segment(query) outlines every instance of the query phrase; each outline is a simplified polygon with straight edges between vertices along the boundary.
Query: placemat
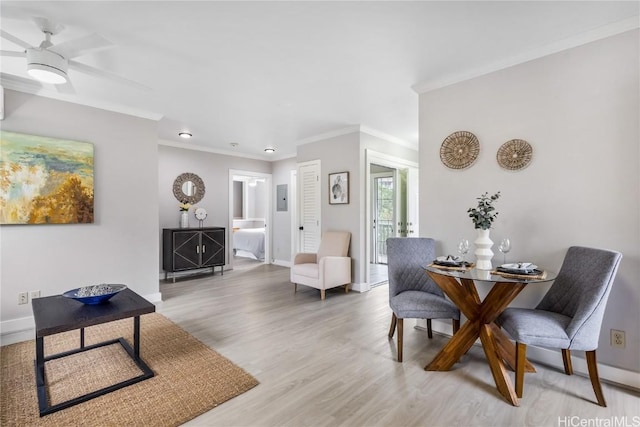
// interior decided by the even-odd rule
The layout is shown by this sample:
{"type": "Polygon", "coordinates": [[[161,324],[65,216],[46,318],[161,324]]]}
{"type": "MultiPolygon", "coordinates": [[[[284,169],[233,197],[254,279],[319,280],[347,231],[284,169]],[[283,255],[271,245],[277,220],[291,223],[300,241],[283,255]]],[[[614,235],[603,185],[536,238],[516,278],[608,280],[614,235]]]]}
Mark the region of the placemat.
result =
{"type": "Polygon", "coordinates": [[[454,271],[466,271],[471,269],[474,268],[475,264],[474,263],[470,263],[465,266],[446,266],[433,263],[432,263],[427,266],[429,267],[438,268],[438,269],[454,271]]]}
{"type": "Polygon", "coordinates": [[[547,271],[542,271],[542,273],[537,275],[528,275],[524,274],[510,273],[499,271],[494,269],[491,272],[492,275],[499,275],[506,278],[527,279],[537,279],[535,280],[545,279],[547,275],[547,271]]]}

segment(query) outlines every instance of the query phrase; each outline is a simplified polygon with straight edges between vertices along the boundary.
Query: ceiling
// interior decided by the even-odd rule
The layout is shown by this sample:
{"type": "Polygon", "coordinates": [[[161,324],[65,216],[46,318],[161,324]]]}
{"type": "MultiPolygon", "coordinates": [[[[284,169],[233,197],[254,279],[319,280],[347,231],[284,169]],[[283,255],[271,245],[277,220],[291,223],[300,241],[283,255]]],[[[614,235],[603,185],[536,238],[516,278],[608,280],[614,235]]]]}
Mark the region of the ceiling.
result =
{"type": "MultiPolygon", "coordinates": [[[[260,1],[256,2],[181,1],[37,2],[3,0],[0,4],[0,25],[5,31],[35,46],[44,38],[31,18],[44,17],[65,25],[65,30],[52,38],[54,44],[98,32],[117,46],[84,55],[74,59],[141,83],[150,89],[143,90],[69,71],[75,94],[59,93],[54,86],[43,85],[27,77],[24,58],[1,57],[2,86],[9,88],[159,120],[159,143],[270,160],[295,156],[296,146],[315,137],[361,127],[372,133],[387,135],[398,143],[418,147],[418,92],[440,87],[639,26],[639,1],[612,2],[546,1],[527,2],[343,1],[309,2],[260,1]],[[178,137],[179,131],[190,131],[194,137],[187,142],[178,137]],[[265,146],[277,148],[274,154],[264,153],[265,146]]],[[[6,50],[23,50],[2,38],[0,48],[6,50]]]]}

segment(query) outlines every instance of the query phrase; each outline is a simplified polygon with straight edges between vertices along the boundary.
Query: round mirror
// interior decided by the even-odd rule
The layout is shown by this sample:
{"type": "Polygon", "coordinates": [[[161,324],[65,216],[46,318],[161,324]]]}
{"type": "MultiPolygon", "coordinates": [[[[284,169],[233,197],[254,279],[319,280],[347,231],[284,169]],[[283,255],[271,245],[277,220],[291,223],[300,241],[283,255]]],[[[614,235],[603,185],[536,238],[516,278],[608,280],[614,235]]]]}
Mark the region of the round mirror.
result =
{"type": "Polygon", "coordinates": [[[174,195],[179,202],[194,204],[199,202],[204,197],[205,191],[205,186],[202,180],[198,175],[191,173],[183,173],[176,178],[173,185],[173,191],[174,195]]]}
{"type": "Polygon", "coordinates": [[[187,181],[182,184],[182,191],[185,195],[189,196],[193,196],[197,193],[197,188],[193,182],[194,181],[187,181]]]}

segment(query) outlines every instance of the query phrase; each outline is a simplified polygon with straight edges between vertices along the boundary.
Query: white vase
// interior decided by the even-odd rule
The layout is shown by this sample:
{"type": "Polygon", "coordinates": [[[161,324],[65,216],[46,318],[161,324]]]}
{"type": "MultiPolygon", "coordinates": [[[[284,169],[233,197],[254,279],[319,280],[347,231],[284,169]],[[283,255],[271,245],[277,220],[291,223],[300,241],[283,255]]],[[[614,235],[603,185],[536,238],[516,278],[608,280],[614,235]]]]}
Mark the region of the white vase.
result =
{"type": "Polygon", "coordinates": [[[189,220],[188,211],[183,211],[181,212],[180,221],[180,228],[189,228],[189,220]]]}
{"type": "Polygon", "coordinates": [[[492,265],[491,260],[494,254],[491,249],[493,242],[489,237],[490,230],[477,229],[477,238],[474,242],[476,248],[474,253],[476,257],[476,268],[480,270],[492,270],[492,265]]]}

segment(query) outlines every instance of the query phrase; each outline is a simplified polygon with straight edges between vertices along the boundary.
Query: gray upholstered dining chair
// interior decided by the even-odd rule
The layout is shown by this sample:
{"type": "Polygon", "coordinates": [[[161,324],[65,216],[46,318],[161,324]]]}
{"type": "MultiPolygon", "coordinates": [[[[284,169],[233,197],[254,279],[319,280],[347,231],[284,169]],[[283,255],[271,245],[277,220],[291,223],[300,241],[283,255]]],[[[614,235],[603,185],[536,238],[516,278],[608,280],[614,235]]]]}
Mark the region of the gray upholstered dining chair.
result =
{"type": "Polygon", "coordinates": [[[402,363],[403,353],[403,318],[427,319],[428,337],[432,339],[431,319],[452,319],[454,334],[459,328],[460,311],[450,300],[446,300],[442,291],[427,274],[424,268],[435,259],[435,241],[430,238],[388,238],[387,243],[387,249],[389,284],[389,304],[393,312],[388,337],[392,338],[397,327],[397,360],[402,363]]]}
{"type": "Polygon", "coordinates": [[[585,350],[590,379],[599,405],[606,406],[597,370],[596,353],[605,306],[622,256],[619,252],[614,251],[573,246],[568,249],[559,273],[552,286],[535,309],[517,308],[507,308],[496,321],[516,342],[516,369],[515,386],[517,396],[522,398],[527,345],[562,349],[565,373],[569,376],[573,373],[570,350],[585,350]]]}

